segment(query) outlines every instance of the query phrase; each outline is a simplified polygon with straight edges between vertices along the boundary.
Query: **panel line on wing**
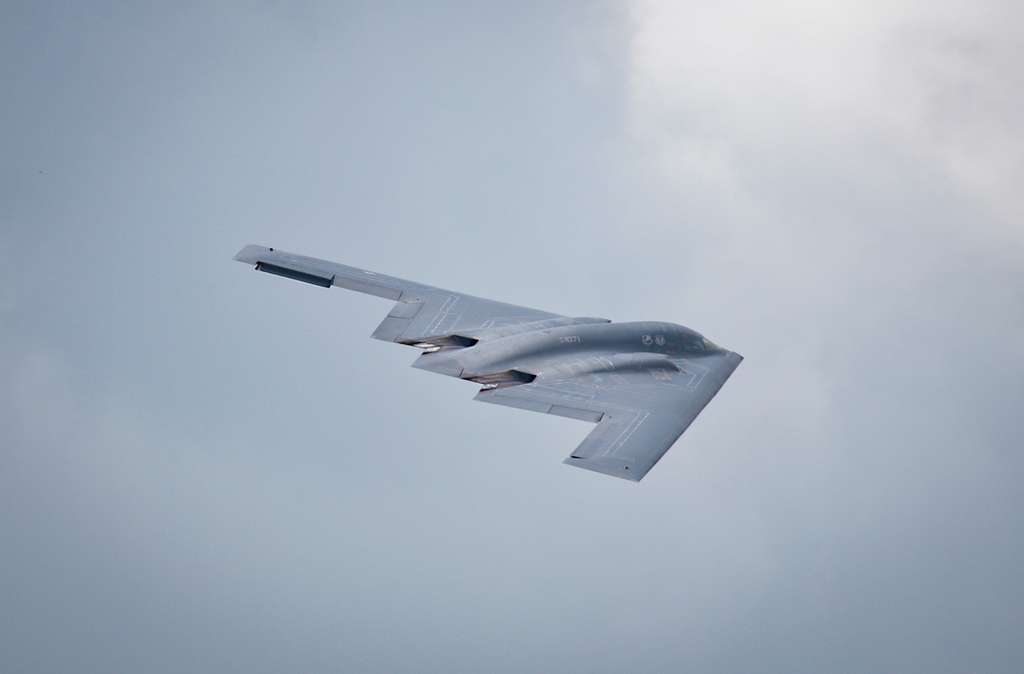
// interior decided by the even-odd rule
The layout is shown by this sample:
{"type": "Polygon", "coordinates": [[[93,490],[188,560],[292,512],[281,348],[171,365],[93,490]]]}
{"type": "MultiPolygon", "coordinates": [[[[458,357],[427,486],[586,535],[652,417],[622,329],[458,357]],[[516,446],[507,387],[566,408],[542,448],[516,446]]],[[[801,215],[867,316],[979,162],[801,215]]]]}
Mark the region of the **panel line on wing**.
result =
{"type": "Polygon", "coordinates": [[[642,412],[637,411],[632,419],[616,440],[604,454],[610,454],[622,447],[647,419],[650,415],[650,412],[642,412]]]}

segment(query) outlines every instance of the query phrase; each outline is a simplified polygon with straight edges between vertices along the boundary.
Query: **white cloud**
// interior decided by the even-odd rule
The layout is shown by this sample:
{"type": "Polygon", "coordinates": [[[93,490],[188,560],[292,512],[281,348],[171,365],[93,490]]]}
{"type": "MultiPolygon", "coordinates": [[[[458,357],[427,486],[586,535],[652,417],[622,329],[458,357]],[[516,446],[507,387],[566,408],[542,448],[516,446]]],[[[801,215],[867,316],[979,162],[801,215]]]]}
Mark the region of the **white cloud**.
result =
{"type": "Polygon", "coordinates": [[[1024,177],[1024,148],[1018,120],[1024,101],[1021,71],[1021,11],[1016,4],[954,2],[838,3],[790,2],[764,4],[740,2],[708,3],[642,2],[634,6],[636,30],[631,52],[630,109],[633,134],[650,148],[670,182],[684,175],[705,182],[727,196],[742,198],[746,192],[743,177],[752,168],[743,164],[752,150],[790,152],[786,146],[809,146],[824,161],[834,146],[883,139],[944,172],[954,185],[1019,234],[1024,233],[1024,202],[1016,188],[1024,177]]]}

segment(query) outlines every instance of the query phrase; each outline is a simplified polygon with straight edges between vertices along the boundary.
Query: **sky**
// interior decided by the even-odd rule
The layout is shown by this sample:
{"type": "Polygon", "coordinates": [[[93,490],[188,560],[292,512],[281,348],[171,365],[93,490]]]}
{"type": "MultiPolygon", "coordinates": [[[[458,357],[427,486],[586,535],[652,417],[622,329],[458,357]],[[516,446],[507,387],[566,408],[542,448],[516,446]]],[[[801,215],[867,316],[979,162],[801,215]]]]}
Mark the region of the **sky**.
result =
{"type": "Polygon", "coordinates": [[[1024,669],[1024,460],[1020,414],[1024,390],[1024,128],[1024,13],[1015,2],[723,2],[708,3],[366,3],[3,3],[0,21],[0,668],[6,672],[843,672],[1018,672],[1024,669]],[[245,243],[267,245],[561,314],[683,323],[747,358],[686,434],[639,485],[562,465],[589,424],[473,402],[471,384],[407,368],[417,352],[367,338],[391,306],[378,298],[256,274],[230,259],[245,243]]]}

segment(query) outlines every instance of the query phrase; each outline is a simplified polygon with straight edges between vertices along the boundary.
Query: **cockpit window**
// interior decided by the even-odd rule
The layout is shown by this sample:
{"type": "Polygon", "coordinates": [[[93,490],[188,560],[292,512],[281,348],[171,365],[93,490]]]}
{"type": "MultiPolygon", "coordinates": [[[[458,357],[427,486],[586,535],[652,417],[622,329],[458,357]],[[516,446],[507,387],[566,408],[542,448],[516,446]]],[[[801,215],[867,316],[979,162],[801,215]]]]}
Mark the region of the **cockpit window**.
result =
{"type": "Polygon", "coordinates": [[[685,338],[683,342],[684,349],[691,352],[699,352],[704,351],[704,344],[702,338],[689,336],[685,338]]]}
{"type": "Polygon", "coordinates": [[[702,337],[701,340],[703,349],[707,351],[715,351],[722,350],[718,346],[709,340],[702,337]]]}

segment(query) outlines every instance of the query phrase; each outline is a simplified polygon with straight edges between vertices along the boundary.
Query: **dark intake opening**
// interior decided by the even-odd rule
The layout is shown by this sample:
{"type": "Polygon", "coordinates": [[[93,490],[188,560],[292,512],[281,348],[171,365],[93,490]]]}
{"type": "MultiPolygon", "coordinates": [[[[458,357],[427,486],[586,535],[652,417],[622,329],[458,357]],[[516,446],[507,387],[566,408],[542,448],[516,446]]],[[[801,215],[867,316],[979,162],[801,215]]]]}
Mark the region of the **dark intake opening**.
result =
{"type": "Polygon", "coordinates": [[[509,370],[500,372],[474,376],[464,378],[482,384],[486,388],[499,388],[530,383],[536,379],[536,375],[516,370],[509,370]]]}

